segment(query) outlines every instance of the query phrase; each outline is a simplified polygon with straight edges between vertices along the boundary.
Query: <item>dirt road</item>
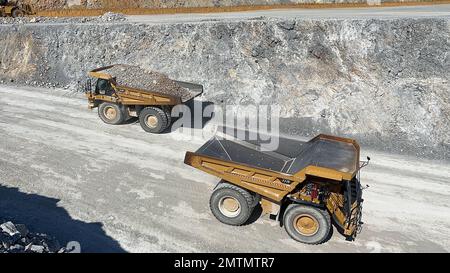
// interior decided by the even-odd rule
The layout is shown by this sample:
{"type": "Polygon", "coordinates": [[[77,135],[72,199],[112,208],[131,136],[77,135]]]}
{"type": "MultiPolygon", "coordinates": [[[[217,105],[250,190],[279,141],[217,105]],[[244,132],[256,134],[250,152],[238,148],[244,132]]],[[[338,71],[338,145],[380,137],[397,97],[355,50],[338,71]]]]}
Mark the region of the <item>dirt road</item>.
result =
{"type": "Polygon", "coordinates": [[[128,20],[135,22],[152,24],[169,23],[190,23],[214,20],[215,21],[231,21],[248,20],[262,17],[276,19],[320,19],[324,18],[345,19],[376,18],[380,19],[387,18],[411,18],[450,17],[450,4],[441,4],[439,5],[416,6],[382,7],[360,8],[344,8],[306,9],[282,9],[238,12],[216,13],[206,13],[162,15],[135,15],[127,16],[128,20]]]}
{"type": "Polygon", "coordinates": [[[202,144],[202,140],[173,141],[180,132],[162,135],[147,134],[135,123],[112,127],[102,123],[96,113],[88,110],[82,95],[60,90],[21,88],[0,86],[0,218],[12,218],[14,222],[27,224],[30,229],[55,235],[62,243],[78,240],[83,251],[182,252],[343,252],[414,252],[450,252],[450,167],[448,162],[438,162],[368,151],[363,151],[362,156],[370,155],[373,163],[362,172],[362,183],[371,185],[364,193],[364,229],[355,242],[348,242],[336,232],[328,243],[317,246],[308,246],[294,242],[276,223],[263,216],[250,226],[232,227],[221,224],[211,214],[208,207],[209,196],[216,182],[215,178],[195,170],[183,164],[185,150],[194,150],[202,144]]]}

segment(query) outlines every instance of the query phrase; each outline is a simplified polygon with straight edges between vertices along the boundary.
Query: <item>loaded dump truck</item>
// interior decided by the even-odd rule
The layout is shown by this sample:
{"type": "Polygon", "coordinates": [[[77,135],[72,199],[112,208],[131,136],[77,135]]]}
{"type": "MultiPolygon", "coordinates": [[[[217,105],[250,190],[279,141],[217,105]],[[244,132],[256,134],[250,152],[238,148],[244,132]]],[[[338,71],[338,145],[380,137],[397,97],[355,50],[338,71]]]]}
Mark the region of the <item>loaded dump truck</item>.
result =
{"type": "Polygon", "coordinates": [[[134,66],[119,64],[95,69],[89,72],[89,76],[95,79],[95,86],[92,85],[92,80],[90,79],[86,82],[85,93],[89,102],[89,109],[98,108],[98,114],[101,120],[106,123],[115,125],[120,124],[132,117],[138,117],[141,127],[146,131],[152,133],[160,133],[166,130],[172,124],[171,113],[173,106],[188,102],[203,93],[203,86],[197,84],[172,80],[163,74],[134,66]]]}
{"type": "Polygon", "coordinates": [[[360,147],[355,140],[325,135],[319,135],[307,142],[280,139],[279,148],[275,151],[263,151],[257,142],[244,141],[236,138],[215,136],[195,152],[186,152],[184,163],[221,179],[210,197],[210,207],[213,214],[220,222],[230,225],[238,226],[246,223],[257,205],[260,204],[264,212],[279,220],[289,235],[297,241],[308,244],[319,244],[325,242],[329,236],[333,219],[338,230],[350,240],[355,238],[362,226],[362,190],[359,177],[360,169],[367,165],[369,161],[360,162],[360,147]]]}

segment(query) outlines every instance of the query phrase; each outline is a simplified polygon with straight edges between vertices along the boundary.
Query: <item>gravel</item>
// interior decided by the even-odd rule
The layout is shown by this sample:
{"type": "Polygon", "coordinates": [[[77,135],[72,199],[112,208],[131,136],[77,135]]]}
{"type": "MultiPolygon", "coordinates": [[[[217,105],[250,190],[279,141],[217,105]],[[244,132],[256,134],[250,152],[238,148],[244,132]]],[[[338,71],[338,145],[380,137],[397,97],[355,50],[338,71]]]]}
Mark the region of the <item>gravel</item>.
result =
{"type": "Polygon", "coordinates": [[[116,81],[119,86],[123,86],[169,95],[181,98],[182,101],[186,101],[193,98],[196,94],[190,91],[189,89],[182,87],[173,80],[171,80],[168,76],[161,73],[136,66],[128,65],[116,65],[111,68],[104,71],[116,77],[116,81]]]}
{"type": "Polygon", "coordinates": [[[0,17],[0,24],[12,24],[16,25],[27,24],[46,24],[50,23],[59,24],[71,24],[94,23],[115,23],[128,21],[125,15],[117,13],[108,12],[100,16],[84,17],[54,17],[56,18],[38,16],[22,17],[15,18],[9,17],[0,17]]]}
{"type": "Polygon", "coordinates": [[[2,223],[0,226],[0,253],[62,253],[67,252],[65,248],[60,246],[60,245],[56,239],[48,235],[40,233],[30,233],[26,226],[21,224],[15,224],[9,221],[7,222],[0,221],[2,223]]]}

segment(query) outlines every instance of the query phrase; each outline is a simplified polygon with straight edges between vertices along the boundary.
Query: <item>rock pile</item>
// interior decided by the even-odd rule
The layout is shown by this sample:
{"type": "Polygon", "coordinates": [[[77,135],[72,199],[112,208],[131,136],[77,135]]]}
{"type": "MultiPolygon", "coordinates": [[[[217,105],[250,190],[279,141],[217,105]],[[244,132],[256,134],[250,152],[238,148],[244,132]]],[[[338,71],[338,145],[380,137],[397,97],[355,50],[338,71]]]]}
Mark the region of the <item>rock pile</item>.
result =
{"type": "Polygon", "coordinates": [[[191,99],[196,93],[191,93],[189,89],[182,87],[165,75],[160,73],[142,68],[138,66],[126,65],[117,65],[105,71],[116,77],[117,84],[120,86],[125,86],[138,89],[151,91],[169,95],[179,97],[184,101],[191,99]]]}
{"type": "Polygon", "coordinates": [[[60,246],[60,245],[56,239],[45,234],[39,233],[32,233],[28,230],[26,226],[21,224],[14,224],[11,222],[6,222],[0,221],[1,225],[0,226],[0,253],[63,253],[67,252],[65,248],[60,246]]]}

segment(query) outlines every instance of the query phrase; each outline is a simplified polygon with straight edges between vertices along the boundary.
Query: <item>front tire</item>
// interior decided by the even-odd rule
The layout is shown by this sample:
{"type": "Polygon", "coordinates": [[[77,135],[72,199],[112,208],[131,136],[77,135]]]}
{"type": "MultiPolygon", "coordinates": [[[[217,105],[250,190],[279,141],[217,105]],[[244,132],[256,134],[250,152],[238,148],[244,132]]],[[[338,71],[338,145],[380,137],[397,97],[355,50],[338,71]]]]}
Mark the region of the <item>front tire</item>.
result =
{"type": "Polygon", "coordinates": [[[214,191],[210,199],[210,208],[214,216],[222,223],[234,226],[239,226],[245,224],[250,217],[254,208],[253,204],[254,202],[254,197],[247,191],[239,187],[229,183],[221,183],[214,191]]]}
{"type": "Polygon", "coordinates": [[[141,127],[147,132],[158,134],[161,133],[168,127],[169,123],[168,118],[166,114],[162,109],[155,107],[146,107],[140,112],[139,117],[141,127]]]}
{"type": "Polygon", "coordinates": [[[283,223],[286,231],[293,239],[302,243],[316,245],[325,242],[328,238],[331,228],[331,220],[328,212],[311,206],[292,204],[290,204],[286,211],[283,218],[283,223]]]}
{"type": "Polygon", "coordinates": [[[98,113],[101,120],[107,124],[116,125],[123,123],[125,120],[126,116],[120,106],[117,104],[107,102],[103,102],[98,108],[98,113]]]}

